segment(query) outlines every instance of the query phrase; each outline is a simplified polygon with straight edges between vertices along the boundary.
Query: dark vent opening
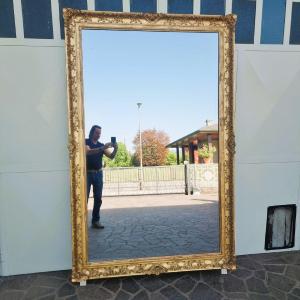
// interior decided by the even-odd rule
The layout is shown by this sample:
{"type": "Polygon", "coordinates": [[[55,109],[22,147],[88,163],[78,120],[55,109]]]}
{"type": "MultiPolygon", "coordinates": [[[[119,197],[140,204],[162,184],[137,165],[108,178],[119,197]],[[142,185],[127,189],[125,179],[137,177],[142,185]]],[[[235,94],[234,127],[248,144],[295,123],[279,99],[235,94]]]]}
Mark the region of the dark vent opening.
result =
{"type": "Polygon", "coordinates": [[[272,206],[268,207],[267,214],[267,219],[265,241],[265,250],[283,249],[290,248],[294,247],[295,241],[295,233],[296,211],[296,205],[284,205],[272,206]]]}

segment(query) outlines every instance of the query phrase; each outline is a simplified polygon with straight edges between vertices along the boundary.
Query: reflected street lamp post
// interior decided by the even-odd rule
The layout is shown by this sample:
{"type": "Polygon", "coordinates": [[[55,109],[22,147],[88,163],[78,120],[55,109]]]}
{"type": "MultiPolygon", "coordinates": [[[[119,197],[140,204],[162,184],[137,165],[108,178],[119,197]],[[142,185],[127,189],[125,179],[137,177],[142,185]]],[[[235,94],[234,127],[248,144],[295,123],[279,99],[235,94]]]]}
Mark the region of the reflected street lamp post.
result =
{"type": "Polygon", "coordinates": [[[139,116],[139,139],[140,155],[140,190],[142,190],[143,186],[143,170],[142,151],[142,146],[141,129],[141,115],[140,110],[142,103],[138,102],[140,103],[137,103],[139,116]]]}

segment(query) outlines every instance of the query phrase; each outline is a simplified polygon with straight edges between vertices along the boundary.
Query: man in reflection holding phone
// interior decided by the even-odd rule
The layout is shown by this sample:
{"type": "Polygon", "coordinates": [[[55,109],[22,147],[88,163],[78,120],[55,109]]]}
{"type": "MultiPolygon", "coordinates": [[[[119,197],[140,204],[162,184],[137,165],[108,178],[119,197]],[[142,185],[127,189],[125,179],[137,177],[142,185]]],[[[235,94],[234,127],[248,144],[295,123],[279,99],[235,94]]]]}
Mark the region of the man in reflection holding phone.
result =
{"type": "Polygon", "coordinates": [[[87,181],[87,202],[89,197],[91,185],[93,185],[94,202],[92,216],[92,227],[99,229],[105,228],[100,222],[100,209],[102,202],[103,176],[102,165],[103,155],[106,155],[108,158],[113,159],[117,152],[118,146],[114,138],[112,138],[112,142],[104,144],[99,141],[101,134],[101,127],[97,125],[93,125],[91,129],[89,134],[89,138],[85,140],[86,146],[86,159],[87,181]],[[108,148],[110,148],[113,147],[113,151],[109,153],[108,148]]]}

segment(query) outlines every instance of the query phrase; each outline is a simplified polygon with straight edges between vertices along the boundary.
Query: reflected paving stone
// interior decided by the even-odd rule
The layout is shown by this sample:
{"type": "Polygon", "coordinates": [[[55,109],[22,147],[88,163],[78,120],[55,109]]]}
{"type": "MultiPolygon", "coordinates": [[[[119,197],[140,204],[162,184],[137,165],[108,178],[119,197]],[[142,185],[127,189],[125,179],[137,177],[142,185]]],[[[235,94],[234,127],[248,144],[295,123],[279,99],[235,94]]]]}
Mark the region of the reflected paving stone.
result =
{"type": "MultiPolygon", "coordinates": [[[[127,201],[132,201],[134,206],[129,209],[118,208],[114,203],[115,201],[121,205],[125,205],[126,201],[126,197],[121,200],[116,197],[109,198],[105,196],[103,199],[104,207],[101,212],[101,221],[106,227],[100,231],[89,227],[88,231],[89,239],[89,258],[93,261],[101,260],[124,259],[140,257],[193,254],[198,253],[217,252],[219,249],[219,234],[218,209],[219,205],[215,195],[210,201],[198,200],[192,200],[190,196],[176,194],[166,198],[164,195],[146,196],[139,196],[127,201]],[[135,205],[141,206],[141,202],[146,207],[135,207],[135,205]],[[149,205],[149,199],[156,205],[149,205]],[[167,205],[167,208],[161,205],[167,205]]],[[[89,220],[91,217],[91,210],[89,210],[89,220]]]]}

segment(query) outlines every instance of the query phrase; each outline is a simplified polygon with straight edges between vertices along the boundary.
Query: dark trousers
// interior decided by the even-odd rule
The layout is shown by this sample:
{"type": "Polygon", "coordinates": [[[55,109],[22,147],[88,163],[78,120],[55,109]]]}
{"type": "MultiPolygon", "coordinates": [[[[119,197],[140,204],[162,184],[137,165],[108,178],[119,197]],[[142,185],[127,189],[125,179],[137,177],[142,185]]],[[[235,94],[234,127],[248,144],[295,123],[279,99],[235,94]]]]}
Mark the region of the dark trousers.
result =
{"type": "Polygon", "coordinates": [[[100,220],[100,208],[102,203],[102,199],[103,179],[103,175],[102,171],[98,171],[96,172],[87,172],[87,200],[88,200],[90,192],[91,185],[93,185],[93,189],[94,201],[92,216],[92,223],[97,222],[100,220]]]}

